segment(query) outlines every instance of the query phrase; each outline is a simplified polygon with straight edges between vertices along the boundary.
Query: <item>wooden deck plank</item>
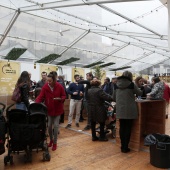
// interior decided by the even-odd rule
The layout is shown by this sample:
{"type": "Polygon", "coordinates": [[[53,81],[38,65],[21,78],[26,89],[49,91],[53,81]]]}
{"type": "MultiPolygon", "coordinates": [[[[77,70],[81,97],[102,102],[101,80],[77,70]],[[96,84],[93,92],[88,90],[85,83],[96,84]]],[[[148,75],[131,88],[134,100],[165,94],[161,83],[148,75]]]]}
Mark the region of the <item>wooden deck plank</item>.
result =
{"type": "MultiPolygon", "coordinates": [[[[0,155],[0,170],[43,170],[95,170],[93,169],[102,170],[116,169],[125,170],[123,169],[132,170],[154,170],[159,169],[152,166],[149,162],[149,152],[143,151],[136,152],[132,151],[126,154],[120,152],[120,146],[116,145],[114,140],[109,136],[109,142],[101,142],[97,141],[95,142],[91,141],[91,136],[90,131],[82,132],[84,131],[79,131],[84,128],[86,122],[80,123],[80,127],[78,129],[73,123],[72,130],[63,128],[68,124],[66,120],[65,123],[61,125],[60,130],[60,134],[58,138],[58,149],[53,152],[50,147],[51,161],[49,162],[42,162],[42,151],[39,151],[39,153],[33,152],[33,159],[32,163],[24,163],[24,159],[23,154],[14,155],[14,165],[12,166],[8,165],[4,167],[3,161],[3,157],[7,154],[0,155]]],[[[166,134],[170,134],[170,118],[166,122],[166,134]]]]}

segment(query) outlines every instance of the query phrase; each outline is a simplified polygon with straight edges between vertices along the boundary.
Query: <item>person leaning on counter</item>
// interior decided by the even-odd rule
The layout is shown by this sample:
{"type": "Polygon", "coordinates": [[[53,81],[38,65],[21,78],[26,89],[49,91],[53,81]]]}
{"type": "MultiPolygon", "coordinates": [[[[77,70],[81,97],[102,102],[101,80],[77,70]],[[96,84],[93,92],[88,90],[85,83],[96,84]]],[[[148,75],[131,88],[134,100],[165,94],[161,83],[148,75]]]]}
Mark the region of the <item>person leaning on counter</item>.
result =
{"type": "Polygon", "coordinates": [[[164,88],[164,84],[160,79],[159,77],[153,77],[152,80],[153,85],[154,85],[150,93],[147,94],[147,99],[158,100],[163,100],[164,88]]]}
{"type": "Polygon", "coordinates": [[[131,129],[133,121],[133,119],[137,119],[138,115],[138,113],[137,104],[136,104],[134,95],[139,96],[143,95],[142,94],[142,91],[132,82],[133,76],[131,72],[127,71],[125,71],[121,76],[117,78],[117,83],[114,85],[113,98],[116,103],[116,118],[118,118],[120,123],[120,127],[119,131],[121,142],[121,152],[126,153],[130,151],[130,150],[128,147],[130,139],[131,133],[131,129]]]}

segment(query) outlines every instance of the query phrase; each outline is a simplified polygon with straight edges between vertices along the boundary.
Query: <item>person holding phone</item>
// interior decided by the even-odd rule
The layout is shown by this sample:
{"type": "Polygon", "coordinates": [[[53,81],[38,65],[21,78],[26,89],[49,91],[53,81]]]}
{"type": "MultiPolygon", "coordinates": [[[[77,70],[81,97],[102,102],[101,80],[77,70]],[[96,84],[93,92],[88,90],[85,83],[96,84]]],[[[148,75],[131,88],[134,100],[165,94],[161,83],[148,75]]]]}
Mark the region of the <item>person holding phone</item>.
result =
{"type": "Polygon", "coordinates": [[[52,145],[52,151],[55,151],[57,148],[57,138],[59,125],[60,115],[63,114],[64,110],[63,108],[64,106],[64,101],[66,98],[66,96],[65,91],[63,87],[60,83],[56,82],[56,77],[54,73],[55,72],[50,72],[47,77],[47,83],[43,86],[41,91],[39,95],[36,99],[37,104],[38,103],[45,102],[43,103],[47,106],[48,114],[48,129],[50,138],[50,142],[47,147],[51,147],[52,145]],[[53,130],[54,127],[54,132],[53,130]]]}

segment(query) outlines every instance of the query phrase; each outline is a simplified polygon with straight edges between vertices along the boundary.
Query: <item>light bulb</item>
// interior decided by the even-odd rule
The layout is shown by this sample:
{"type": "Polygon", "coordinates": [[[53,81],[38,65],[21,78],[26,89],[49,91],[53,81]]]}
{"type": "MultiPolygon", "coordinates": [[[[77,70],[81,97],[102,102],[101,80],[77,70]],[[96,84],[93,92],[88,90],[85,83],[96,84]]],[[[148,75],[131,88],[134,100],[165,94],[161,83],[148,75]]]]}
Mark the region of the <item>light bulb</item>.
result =
{"type": "Polygon", "coordinates": [[[10,64],[9,59],[7,63],[8,67],[10,67],[10,64]]]}

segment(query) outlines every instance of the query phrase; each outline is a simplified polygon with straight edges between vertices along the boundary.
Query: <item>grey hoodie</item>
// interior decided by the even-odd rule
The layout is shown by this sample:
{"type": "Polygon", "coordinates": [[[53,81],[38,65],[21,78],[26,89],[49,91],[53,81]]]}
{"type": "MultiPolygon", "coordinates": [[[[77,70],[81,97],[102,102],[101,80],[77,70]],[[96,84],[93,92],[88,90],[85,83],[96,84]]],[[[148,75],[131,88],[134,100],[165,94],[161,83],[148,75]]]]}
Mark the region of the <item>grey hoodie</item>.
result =
{"type": "Polygon", "coordinates": [[[138,116],[137,103],[136,105],[135,98],[135,93],[137,96],[141,96],[142,95],[142,91],[127,77],[123,76],[117,78],[117,82],[115,86],[114,87],[114,91],[113,96],[114,100],[116,103],[116,117],[120,119],[136,119],[138,116]]]}

